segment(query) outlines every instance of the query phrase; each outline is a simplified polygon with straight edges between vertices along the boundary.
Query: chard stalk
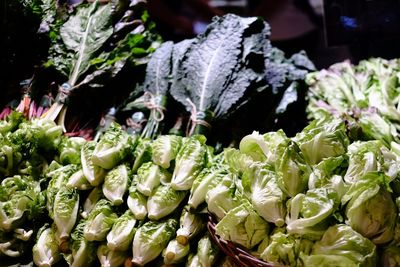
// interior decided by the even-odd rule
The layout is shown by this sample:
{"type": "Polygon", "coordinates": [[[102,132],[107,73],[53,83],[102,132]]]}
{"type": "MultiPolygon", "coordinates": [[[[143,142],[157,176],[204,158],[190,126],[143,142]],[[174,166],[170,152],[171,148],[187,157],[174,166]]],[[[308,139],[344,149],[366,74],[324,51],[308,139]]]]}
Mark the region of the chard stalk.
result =
{"type": "Polygon", "coordinates": [[[92,26],[93,16],[97,8],[99,1],[97,0],[92,4],[91,8],[83,37],[80,43],[80,46],[77,53],[78,57],[76,61],[72,72],[67,83],[64,83],[59,89],[56,99],[56,101],[46,113],[42,117],[55,121],[58,117],[57,123],[62,126],[63,132],[66,132],[65,123],[65,118],[67,111],[67,102],[70,94],[73,90],[79,77],[81,65],[83,64],[85,52],[86,52],[87,46],[86,44],[89,36],[89,32],[92,26]]]}

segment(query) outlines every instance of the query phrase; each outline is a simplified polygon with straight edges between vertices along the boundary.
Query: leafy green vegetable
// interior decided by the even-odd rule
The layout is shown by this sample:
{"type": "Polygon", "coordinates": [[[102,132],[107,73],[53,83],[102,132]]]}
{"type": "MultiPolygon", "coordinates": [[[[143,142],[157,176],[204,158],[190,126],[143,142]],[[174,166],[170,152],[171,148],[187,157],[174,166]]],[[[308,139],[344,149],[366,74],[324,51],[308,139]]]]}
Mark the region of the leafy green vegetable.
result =
{"type": "Polygon", "coordinates": [[[133,214],[136,219],[141,220],[145,219],[148,213],[147,206],[147,197],[142,194],[136,187],[137,179],[135,176],[132,180],[131,186],[129,188],[129,193],[127,201],[127,204],[129,208],[133,214]]]}
{"type": "Polygon", "coordinates": [[[277,160],[277,149],[280,143],[284,143],[287,138],[285,133],[281,130],[275,132],[269,132],[262,135],[255,131],[253,133],[242,138],[239,145],[239,151],[251,157],[254,161],[267,162],[273,165],[277,160]]]}
{"type": "Polygon", "coordinates": [[[252,248],[261,242],[268,233],[269,229],[268,223],[261,218],[253,209],[250,203],[246,202],[237,207],[230,210],[223,219],[217,223],[216,228],[216,234],[217,234],[226,240],[229,240],[241,245],[248,249],[252,248]]]}
{"type": "Polygon", "coordinates": [[[101,198],[95,205],[93,209],[89,214],[87,221],[84,228],[84,237],[89,241],[102,241],[106,240],[106,237],[118,217],[116,213],[112,209],[111,203],[101,198]]]}
{"type": "Polygon", "coordinates": [[[253,206],[255,210],[261,217],[267,221],[275,224],[276,226],[281,227],[285,223],[286,207],[286,200],[287,196],[282,192],[277,183],[278,178],[276,173],[267,169],[263,169],[256,174],[258,175],[252,175],[249,177],[244,175],[242,178],[242,185],[247,183],[251,184],[250,195],[250,199],[253,206]],[[251,179],[251,180],[247,182],[247,179],[251,179]]]}
{"type": "Polygon", "coordinates": [[[168,243],[167,247],[163,250],[162,254],[164,259],[164,263],[167,264],[175,264],[184,261],[186,256],[187,256],[190,251],[190,247],[189,244],[184,244],[186,245],[180,244],[175,238],[168,243]]]}
{"type": "MultiPolygon", "coordinates": [[[[210,267],[214,265],[218,258],[219,252],[218,248],[216,246],[211,239],[211,237],[207,234],[206,234],[199,240],[196,255],[193,257],[197,257],[197,260],[198,264],[194,266],[201,266],[210,267]]],[[[192,260],[192,265],[194,264],[192,260]]],[[[196,262],[196,258],[194,261],[196,262]]]]}
{"type": "Polygon", "coordinates": [[[176,157],[180,148],[182,141],[182,137],[178,136],[170,135],[160,135],[156,140],[152,142],[152,161],[156,164],[160,166],[165,169],[169,168],[171,163],[176,157]]]}
{"type": "Polygon", "coordinates": [[[60,161],[63,165],[72,164],[80,164],[81,162],[81,158],[80,154],[82,146],[86,143],[85,139],[81,137],[64,137],[61,142],[59,147],[58,148],[60,152],[60,161]]]}
{"type": "Polygon", "coordinates": [[[66,186],[72,189],[84,190],[88,190],[93,188],[93,187],[89,182],[83,172],[83,170],[80,170],[70,176],[67,183],[66,182],[66,186]]]}
{"type": "Polygon", "coordinates": [[[130,179],[131,173],[127,164],[122,164],[115,167],[106,174],[102,188],[104,196],[110,201],[112,205],[121,205],[123,202],[123,198],[125,194],[129,189],[130,179]]]}
{"type": "Polygon", "coordinates": [[[154,222],[150,221],[141,226],[137,231],[134,238],[132,248],[133,255],[132,262],[139,265],[143,265],[151,261],[161,254],[162,250],[166,247],[168,243],[173,237],[175,233],[178,222],[173,219],[169,219],[162,221],[158,222],[154,222]]]}
{"type": "Polygon", "coordinates": [[[36,243],[33,248],[32,252],[33,258],[33,262],[38,266],[51,266],[61,260],[61,255],[58,244],[56,240],[55,233],[55,229],[52,227],[47,226],[49,225],[44,225],[39,231],[37,235],[37,239],[36,243]]]}
{"type": "Polygon", "coordinates": [[[212,169],[204,168],[199,174],[194,181],[192,186],[190,192],[188,203],[191,207],[196,209],[201,204],[205,202],[206,197],[207,193],[210,189],[214,187],[222,180],[225,175],[227,175],[225,170],[221,169],[212,169]]]}
{"type": "Polygon", "coordinates": [[[275,264],[282,264],[292,266],[302,266],[301,262],[300,255],[308,255],[312,248],[313,242],[307,239],[301,238],[296,238],[295,236],[285,233],[282,228],[275,228],[271,234],[269,244],[261,254],[261,258],[266,261],[275,264]]]}
{"type": "Polygon", "coordinates": [[[126,132],[122,130],[121,126],[115,123],[113,123],[100,139],[95,148],[93,152],[92,158],[93,164],[105,169],[111,169],[116,166],[124,160],[127,156],[129,152],[130,146],[132,146],[131,141],[133,141],[126,132]]]}
{"type": "Polygon", "coordinates": [[[184,191],[179,191],[175,190],[169,185],[161,185],[156,188],[154,194],[150,195],[147,201],[147,207],[148,215],[149,219],[154,220],[158,220],[172,213],[180,204],[185,198],[188,192],[184,191]]]}
{"type": "Polygon", "coordinates": [[[2,135],[7,133],[9,132],[13,132],[17,129],[18,129],[20,123],[24,122],[24,117],[22,113],[14,111],[8,116],[4,119],[0,121],[0,132],[2,135]]]}
{"type": "Polygon", "coordinates": [[[78,8],[77,13],[69,18],[60,28],[60,36],[63,42],[55,43],[50,53],[50,60],[59,71],[69,78],[68,83],[63,86],[58,95],[55,103],[48,112],[45,117],[52,120],[56,119],[60,112],[62,115],[60,119],[63,122],[66,110],[63,106],[70,90],[78,81],[81,76],[87,71],[90,66],[90,61],[112,34],[113,33],[111,17],[112,13],[112,4],[101,5],[97,1],[85,7],[78,8]]]}
{"type": "Polygon", "coordinates": [[[83,204],[83,210],[81,215],[83,218],[87,218],[87,217],[93,209],[97,202],[104,197],[103,195],[102,188],[100,187],[94,187],[88,195],[86,199],[83,204]]]}
{"type": "Polygon", "coordinates": [[[47,187],[46,192],[46,206],[48,211],[51,218],[54,218],[54,205],[56,196],[61,187],[66,185],[68,178],[72,175],[78,170],[78,166],[71,164],[70,165],[64,166],[49,172],[47,174],[48,177],[52,177],[47,187]]]}
{"type": "Polygon", "coordinates": [[[338,119],[327,118],[319,120],[312,121],[306,128],[296,135],[295,140],[299,145],[301,151],[308,163],[312,165],[317,164],[324,159],[341,155],[345,153],[349,144],[349,139],[347,136],[344,122],[338,119]]]}
{"type": "Polygon", "coordinates": [[[176,239],[179,244],[183,245],[187,245],[190,239],[192,239],[204,229],[204,223],[202,218],[201,215],[190,211],[190,207],[189,206],[185,206],[182,211],[182,215],[181,213],[179,228],[176,233],[176,239]]]}
{"type": "Polygon", "coordinates": [[[310,87],[308,93],[309,103],[307,110],[310,117],[317,118],[329,113],[337,117],[344,115],[353,129],[360,129],[359,134],[355,135],[355,139],[368,140],[381,140],[386,146],[390,145],[391,141],[398,141],[397,133],[399,128],[398,125],[400,118],[398,109],[399,97],[398,85],[399,81],[397,74],[399,67],[399,62],[397,59],[389,60],[378,58],[373,58],[360,61],[358,65],[354,66],[348,61],[337,63],[331,66],[327,69],[312,73],[308,75],[306,81],[310,87]]]}
{"type": "Polygon", "coordinates": [[[339,205],[339,199],[335,193],[335,192],[325,188],[320,188],[308,190],[306,194],[299,193],[288,201],[288,215],[286,220],[287,226],[287,233],[301,235],[311,240],[318,240],[329,226],[329,218],[335,212],[339,205]]]}
{"type": "Polygon", "coordinates": [[[329,158],[320,162],[319,164],[313,166],[313,171],[309,178],[308,185],[309,189],[319,188],[324,187],[329,187],[336,191],[340,199],[348,189],[348,185],[344,181],[342,176],[344,171],[346,171],[347,163],[346,157],[342,155],[343,156],[329,158]]]}
{"type": "Polygon", "coordinates": [[[126,251],[114,250],[109,249],[107,245],[103,244],[98,247],[97,252],[97,256],[101,264],[101,266],[122,266],[125,261],[127,256],[127,252],[126,251]]]}
{"type": "Polygon", "coordinates": [[[390,188],[388,184],[388,177],[381,173],[377,172],[369,172],[355,183],[351,185],[349,189],[342,199],[342,204],[347,203],[346,210],[347,224],[365,237],[370,239],[374,244],[383,244],[392,240],[397,216],[397,209],[390,193],[390,188]]]}
{"type": "Polygon", "coordinates": [[[138,169],[137,174],[137,188],[142,194],[146,196],[150,196],[154,191],[161,183],[161,181],[166,181],[170,180],[170,174],[166,171],[161,168],[157,165],[151,162],[146,162],[148,163],[145,163],[138,169]]]}
{"type": "Polygon", "coordinates": [[[279,157],[275,165],[276,170],[278,174],[278,184],[282,191],[291,197],[306,190],[308,183],[308,179],[311,172],[311,168],[306,162],[301,152],[299,146],[295,142],[291,140],[287,140],[286,142],[280,144],[278,149],[278,153],[279,157]]]}
{"type": "Polygon", "coordinates": [[[133,156],[134,154],[134,162],[132,168],[132,172],[135,173],[142,164],[146,162],[151,161],[152,155],[152,150],[151,143],[150,139],[140,138],[136,147],[133,156]]]}
{"type": "Polygon", "coordinates": [[[208,210],[218,218],[218,219],[222,219],[229,211],[236,207],[240,205],[242,201],[242,195],[237,188],[236,184],[237,182],[237,177],[233,174],[229,173],[223,176],[222,180],[217,183],[214,188],[209,189],[206,195],[205,199],[207,204],[208,210]]]}
{"type": "Polygon", "coordinates": [[[57,228],[57,237],[61,240],[60,242],[62,243],[69,239],[70,234],[77,221],[78,217],[79,205],[79,195],[77,190],[65,187],[61,187],[57,193],[55,197],[53,210],[54,218],[54,222],[57,228]]]}
{"type": "Polygon", "coordinates": [[[40,191],[39,183],[33,180],[29,177],[25,177],[17,175],[15,176],[6,178],[1,181],[0,188],[0,230],[8,232],[12,231],[19,227],[25,221],[31,219],[38,219],[43,214],[43,210],[45,206],[45,202],[41,200],[42,195],[40,191]]]}
{"type": "Polygon", "coordinates": [[[132,243],[133,238],[136,231],[135,227],[137,222],[131,211],[128,210],[116,220],[111,230],[107,235],[107,245],[110,250],[116,250],[125,251],[129,249],[132,243]]]}
{"type": "Polygon", "coordinates": [[[92,156],[96,146],[96,143],[92,141],[86,143],[82,146],[81,152],[81,156],[82,170],[85,176],[89,183],[93,186],[97,186],[104,182],[103,181],[106,173],[104,169],[92,163],[92,156]]]}
{"type": "Polygon", "coordinates": [[[93,266],[95,262],[96,258],[95,253],[98,245],[94,242],[90,242],[84,238],[84,228],[87,221],[81,220],[78,224],[73,231],[71,235],[71,245],[72,263],[69,265],[76,267],[93,266]]]}
{"type": "Polygon", "coordinates": [[[377,141],[372,141],[362,142],[358,141],[353,143],[348,147],[349,165],[344,178],[346,182],[351,184],[356,182],[369,172],[380,171],[384,172],[392,179],[397,176],[397,172],[393,172],[391,168],[397,169],[396,164],[396,156],[389,151],[380,141],[376,140],[377,141]]]}
{"type": "Polygon", "coordinates": [[[331,264],[331,266],[346,264],[349,266],[376,266],[377,260],[377,253],[375,245],[369,240],[353,230],[350,226],[342,224],[336,224],[338,225],[331,226],[324,234],[321,240],[316,242],[313,246],[310,256],[305,258],[304,262],[305,266],[314,266],[317,264],[331,264]]]}
{"type": "MultiPolygon", "coordinates": [[[[266,27],[261,20],[254,18],[241,18],[234,15],[230,14],[223,17],[217,18],[210,24],[204,34],[192,41],[186,51],[185,55],[182,59],[178,56],[179,68],[174,74],[174,79],[171,90],[171,93],[175,99],[184,105],[188,111],[192,113],[191,120],[193,124],[189,134],[198,133],[203,134],[209,126],[209,122],[215,117],[221,117],[230,111],[236,103],[244,94],[252,82],[256,81],[259,77],[247,64],[245,56],[242,59],[242,43],[247,30],[252,33],[257,29],[259,34],[266,27]]],[[[259,50],[253,52],[263,51],[263,46],[253,47],[259,50]]],[[[265,32],[265,38],[269,34],[265,32]]],[[[182,45],[185,49],[187,45],[182,45]]]]}
{"type": "Polygon", "coordinates": [[[202,168],[206,165],[206,155],[207,149],[204,144],[206,140],[204,136],[194,136],[184,140],[181,149],[180,149],[176,158],[176,162],[174,171],[172,175],[171,185],[173,189],[178,190],[189,190],[191,187],[195,179],[200,172],[202,168]]]}
{"type": "Polygon", "coordinates": [[[170,85],[169,79],[171,72],[171,61],[173,46],[173,42],[167,41],[162,44],[152,55],[147,66],[145,80],[143,86],[145,94],[148,98],[145,105],[150,111],[149,119],[143,131],[142,137],[154,139],[154,137],[158,136],[160,131],[159,124],[164,118],[164,113],[167,102],[167,95],[170,85]]]}

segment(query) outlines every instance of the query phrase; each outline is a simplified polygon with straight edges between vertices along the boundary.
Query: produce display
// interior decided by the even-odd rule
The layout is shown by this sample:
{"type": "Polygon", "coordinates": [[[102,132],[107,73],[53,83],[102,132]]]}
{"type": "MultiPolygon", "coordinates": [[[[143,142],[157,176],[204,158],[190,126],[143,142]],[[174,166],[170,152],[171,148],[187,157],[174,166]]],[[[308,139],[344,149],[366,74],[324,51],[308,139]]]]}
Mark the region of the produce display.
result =
{"type": "MultiPolygon", "coordinates": [[[[292,106],[298,105],[302,93],[306,74],[316,69],[303,51],[287,58],[284,53],[271,45],[269,41],[270,29],[268,24],[259,18],[242,18],[232,14],[215,18],[203,34],[189,40],[184,40],[175,44],[169,41],[162,44],[152,56],[147,67],[144,83],[136,88],[132,94],[132,100],[117,107],[117,112],[147,112],[148,121],[143,129],[142,136],[152,138],[162,133],[167,133],[171,127],[165,122],[173,118],[183,116],[184,121],[179,134],[203,134],[220,141],[226,137],[226,133],[218,136],[218,132],[222,129],[231,128],[237,119],[237,115],[250,106],[256,105],[259,98],[268,99],[268,103],[261,110],[266,113],[264,117],[271,117],[276,118],[288,112],[292,106]]],[[[239,139],[244,136],[245,125],[243,121],[242,129],[235,129],[238,133],[243,132],[239,139]]],[[[236,136],[229,136],[230,140],[224,142],[229,144],[236,136]]],[[[257,109],[252,112],[260,112],[260,104],[257,109]]],[[[137,129],[135,133],[140,133],[142,129],[137,129]]],[[[267,126],[259,126],[262,130],[267,126]]],[[[252,114],[250,109],[247,114],[252,114]]]]}
{"type": "MultiPolygon", "coordinates": [[[[284,53],[270,44],[270,25],[258,17],[246,18],[231,14],[214,18],[203,34],[177,43],[161,41],[146,10],[145,1],[78,1],[74,3],[51,0],[21,1],[25,14],[40,20],[40,32],[48,38],[47,54],[38,54],[32,77],[21,82],[22,96],[6,105],[0,115],[0,266],[237,266],[236,255],[224,255],[223,244],[236,248],[239,254],[245,250],[253,258],[275,266],[400,266],[400,174],[399,59],[370,58],[354,65],[346,60],[318,72],[303,51],[286,58],[284,53]],[[295,122],[303,113],[308,115],[308,123],[295,122]],[[113,89],[123,90],[118,87],[131,87],[129,96],[113,89]],[[86,112],[86,103],[97,114],[86,112]],[[281,127],[283,122],[296,127],[281,127]]],[[[1,85],[8,81],[0,77],[1,85]]]]}
{"type": "Polygon", "coordinates": [[[267,133],[262,135],[256,132],[243,138],[238,149],[226,149],[223,156],[223,168],[228,171],[230,180],[208,187],[206,200],[209,211],[217,217],[216,234],[249,250],[256,256],[268,262],[288,266],[377,266],[397,262],[398,255],[394,251],[400,243],[397,236],[398,226],[398,195],[399,155],[398,144],[389,150],[382,141],[376,140],[365,141],[350,140],[345,122],[331,117],[327,117],[311,122],[305,129],[290,139],[281,131],[267,133]]]}
{"type": "Polygon", "coordinates": [[[318,118],[327,114],[331,114],[336,117],[343,117],[351,127],[354,135],[360,135],[354,138],[382,140],[388,146],[392,141],[399,142],[398,133],[400,127],[399,122],[400,118],[399,103],[400,98],[399,91],[399,81],[398,74],[400,67],[400,63],[398,59],[387,60],[380,58],[374,58],[361,61],[358,65],[354,65],[347,61],[338,63],[331,66],[327,69],[309,75],[306,81],[310,87],[308,93],[309,103],[307,110],[310,118],[318,118]]]}
{"type": "Polygon", "coordinates": [[[114,102],[120,101],[129,94],[129,86],[141,80],[150,54],[161,44],[161,38],[154,30],[155,25],[149,18],[144,1],[107,1],[103,3],[99,1],[88,2],[84,1],[74,1],[39,0],[35,1],[16,1],[7,5],[20,5],[22,9],[40,23],[31,27],[37,27],[38,36],[45,41],[40,50],[46,50],[40,54],[40,59],[30,64],[36,64],[31,73],[22,73],[21,77],[30,77],[21,83],[23,96],[21,101],[17,98],[4,100],[8,101],[0,115],[2,119],[14,109],[25,113],[31,118],[42,117],[57,121],[69,135],[82,136],[93,139],[93,131],[97,126],[103,110],[114,102]],[[114,86],[120,87],[115,94],[114,86]],[[72,107],[67,114],[67,106],[72,107]]]}
{"type": "Polygon", "coordinates": [[[62,127],[47,119],[24,120],[21,114],[13,112],[3,124],[2,130],[1,193],[1,256],[28,258],[31,253],[35,266],[51,266],[62,260],[72,266],[87,266],[91,265],[114,266],[122,265],[129,257],[135,264],[142,265],[161,258],[167,264],[185,261],[189,252],[207,267],[217,260],[218,251],[207,236],[204,225],[204,216],[185,207],[191,184],[199,171],[212,161],[212,155],[205,143],[205,138],[200,136],[185,138],[177,136],[162,136],[153,142],[129,135],[115,124],[96,142],[77,137],[67,137],[62,135],[62,127]],[[156,164],[171,165],[167,170],[156,164]],[[135,171],[131,166],[139,166],[135,171]]]}

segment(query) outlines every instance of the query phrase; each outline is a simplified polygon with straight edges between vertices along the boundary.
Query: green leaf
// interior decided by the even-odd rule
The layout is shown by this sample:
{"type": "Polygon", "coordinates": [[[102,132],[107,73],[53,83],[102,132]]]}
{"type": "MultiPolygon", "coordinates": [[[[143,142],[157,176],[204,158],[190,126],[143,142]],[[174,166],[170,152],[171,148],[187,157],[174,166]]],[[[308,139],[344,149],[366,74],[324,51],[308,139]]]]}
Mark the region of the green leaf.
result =
{"type": "Polygon", "coordinates": [[[75,85],[81,75],[89,68],[92,57],[102,46],[112,34],[113,31],[111,22],[112,4],[100,5],[97,1],[87,7],[79,8],[77,14],[69,18],[69,20],[60,28],[60,35],[66,48],[74,52],[73,63],[70,70],[69,81],[70,85],[75,85]]]}

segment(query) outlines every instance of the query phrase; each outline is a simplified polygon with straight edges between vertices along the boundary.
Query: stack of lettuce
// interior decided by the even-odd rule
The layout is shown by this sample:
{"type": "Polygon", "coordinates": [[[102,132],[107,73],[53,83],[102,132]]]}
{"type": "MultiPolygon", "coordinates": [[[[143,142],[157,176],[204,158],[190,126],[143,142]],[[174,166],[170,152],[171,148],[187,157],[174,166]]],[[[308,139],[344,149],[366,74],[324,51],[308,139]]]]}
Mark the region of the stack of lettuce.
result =
{"type": "Polygon", "coordinates": [[[206,233],[204,215],[189,209],[186,201],[193,181],[200,171],[213,161],[212,148],[205,145],[205,139],[202,135],[185,138],[178,136],[161,136],[154,141],[129,135],[116,124],[112,124],[99,141],[88,141],[79,137],[67,137],[62,135],[62,128],[50,120],[40,119],[26,121],[20,113],[13,113],[0,124],[2,148],[0,153],[1,195],[0,208],[1,226],[0,258],[5,262],[15,259],[14,263],[31,260],[38,266],[50,266],[64,262],[72,266],[121,266],[126,261],[141,265],[149,263],[149,266],[187,262],[191,266],[209,266],[218,260],[218,251],[206,233]]]}
{"type": "Polygon", "coordinates": [[[398,74],[400,70],[400,63],[399,59],[388,60],[380,58],[373,58],[361,61],[358,65],[354,65],[347,61],[334,64],[327,69],[311,73],[307,76],[306,81],[309,86],[308,96],[309,104],[307,108],[307,112],[310,118],[319,118],[328,114],[343,118],[351,131],[353,138],[367,140],[376,139],[380,140],[389,146],[392,141],[399,142],[400,116],[400,107],[399,103],[400,99],[400,82],[398,74]]]}
{"type": "Polygon", "coordinates": [[[239,150],[225,149],[223,163],[216,167],[215,175],[222,170],[229,174],[216,183],[216,179],[205,181],[199,176],[195,181],[188,204],[198,203],[195,197],[203,190],[209,211],[217,217],[216,234],[245,248],[267,262],[292,266],[375,266],[379,265],[394,266],[399,263],[399,238],[397,233],[399,226],[399,172],[400,156],[397,143],[392,145],[392,149],[387,148],[383,141],[375,140],[350,142],[345,125],[342,120],[330,117],[326,117],[312,122],[301,132],[289,139],[282,131],[268,133],[261,135],[256,132],[242,139],[239,150]]]}

